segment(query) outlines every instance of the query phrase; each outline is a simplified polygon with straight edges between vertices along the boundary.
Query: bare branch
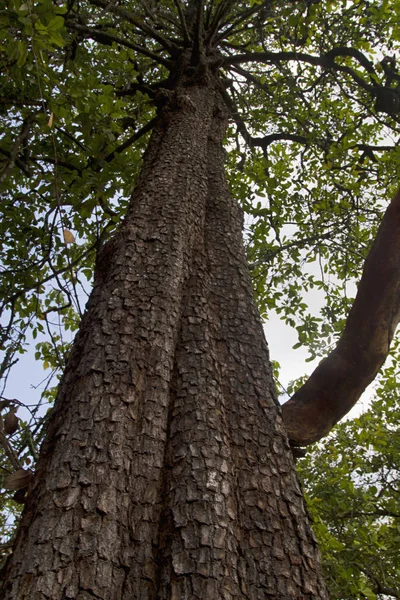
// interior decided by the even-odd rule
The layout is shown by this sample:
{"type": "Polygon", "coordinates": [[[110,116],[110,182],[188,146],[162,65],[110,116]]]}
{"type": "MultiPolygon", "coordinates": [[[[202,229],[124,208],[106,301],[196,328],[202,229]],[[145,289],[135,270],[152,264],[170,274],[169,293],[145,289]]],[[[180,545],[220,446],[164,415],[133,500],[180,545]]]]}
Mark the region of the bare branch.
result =
{"type": "Polygon", "coordinates": [[[16,164],[22,170],[27,174],[29,174],[29,170],[25,164],[17,158],[21,145],[27,143],[30,130],[35,117],[37,113],[32,113],[25,118],[22,124],[20,132],[15,141],[10,152],[2,151],[3,155],[8,156],[9,160],[5,166],[2,173],[0,175],[0,183],[3,182],[16,164]]]}
{"type": "Polygon", "coordinates": [[[192,63],[196,64],[200,63],[204,53],[203,37],[204,31],[204,0],[197,0],[196,9],[196,16],[193,31],[194,37],[192,57],[192,63]]]}
{"type": "Polygon", "coordinates": [[[235,3],[234,0],[222,0],[217,8],[209,29],[206,43],[213,44],[213,39],[218,30],[219,27],[222,21],[231,8],[235,3]]]}
{"type": "Polygon", "coordinates": [[[150,121],[138,131],[131,136],[124,142],[119,146],[112,151],[104,160],[107,162],[109,162],[114,159],[115,155],[121,153],[137,141],[144,135],[150,131],[154,126],[157,121],[157,117],[155,117],[150,121]]]}
{"type": "Polygon", "coordinates": [[[35,156],[30,156],[31,160],[39,163],[41,162],[58,166],[63,167],[71,171],[76,171],[81,177],[83,169],[77,166],[67,162],[49,157],[35,156]]]}
{"type": "Polygon", "coordinates": [[[214,43],[217,44],[228,37],[232,34],[237,33],[236,28],[240,25],[245,21],[249,22],[249,19],[273,4],[273,0],[266,0],[261,4],[257,4],[245,11],[235,20],[230,24],[229,28],[220,34],[215,38],[214,43]]]}
{"type": "Polygon", "coordinates": [[[169,69],[171,68],[171,62],[167,59],[162,57],[154,52],[149,50],[144,47],[131,42],[113,34],[102,31],[85,26],[66,18],[66,24],[67,28],[80,32],[100,43],[110,45],[114,42],[118,44],[136,51],[150,58],[169,69]]]}
{"type": "Polygon", "coordinates": [[[173,56],[175,56],[179,50],[179,47],[169,39],[165,37],[146,23],[138,16],[134,13],[127,10],[119,5],[115,6],[110,4],[109,0],[90,0],[90,3],[95,6],[99,7],[120,17],[129,22],[159,43],[173,56]]]}
{"type": "Polygon", "coordinates": [[[20,98],[0,97],[0,104],[6,105],[25,106],[38,106],[42,107],[43,103],[41,100],[35,100],[20,98]]]}
{"type": "Polygon", "coordinates": [[[180,0],[174,0],[175,5],[176,5],[181,25],[185,44],[191,43],[190,42],[191,38],[187,26],[186,20],[184,14],[182,5],[180,0]]]}

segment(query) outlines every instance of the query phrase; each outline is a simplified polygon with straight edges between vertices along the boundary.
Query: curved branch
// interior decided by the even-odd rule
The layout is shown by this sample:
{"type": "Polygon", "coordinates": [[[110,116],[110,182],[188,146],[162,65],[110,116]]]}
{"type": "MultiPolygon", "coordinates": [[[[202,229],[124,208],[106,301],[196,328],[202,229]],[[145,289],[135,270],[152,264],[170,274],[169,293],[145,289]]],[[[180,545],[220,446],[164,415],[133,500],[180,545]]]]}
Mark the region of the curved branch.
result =
{"type": "Polygon", "coordinates": [[[343,56],[352,57],[356,59],[365,69],[369,74],[375,75],[375,71],[373,63],[360,51],[354,48],[350,47],[338,47],[330,50],[324,55],[328,60],[336,57],[343,56]]]}
{"type": "Polygon", "coordinates": [[[307,381],[282,408],[283,417],[289,438],[293,445],[307,445],[321,439],[355,404],[364,390],[373,380],[387,357],[393,336],[400,319],[400,190],[388,206],[365,263],[362,276],[353,306],[348,316],[344,331],[335,349],[318,366],[307,381]]]}
{"type": "MultiPolygon", "coordinates": [[[[291,141],[306,145],[311,141],[305,136],[300,134],[285,132],[274,133],[261,137],[253,137],[248,130],[245,123],[240,114],[231,96],[226,92],[223,93],[226,104],[230,110],[232,118],[237,125],[237,129],[249,147],[259,147],[266,151],[271,144],[276,141],[291,141]]],[[[396,145],[392,146],[380,145],[374,146],[363,143],[357,143],[347,148],[350,150],[355,149],[363,152],[373,159],[373,152],[390,151],[394,149],[396,145]]],[[[313,139],[313,142],[322,148],[326,148],[327,144],[332,145],[339,143],[337,140],[331,139],[313,139]]],[[[234,69],[240,73],[241,69],[234,69]]],[[[271,93],[268,89],[266,93],[271,93]]]]}
{"type": "Polygon", "coordinates": [[[334,69],[350,75],[355,82],[368,92],[375,93],[376,86],[371,85],[364,81],[354,70],[347,66],[335,64],[334,58],[340,56],[350,56],[356,58],[365,69],[371,74],[375,74],[372,63],[359,51],[355,49],[346,47],[339,47],[331,50],[321,56],[316,56],[300,52],[293,51],[271,52],[247,52],[223,58],[223,66],[227,67],[241,64],[249,62],[254,62],[270,64],[274,64],[285,61],[287,62],[291,61],[304,62],[327,69],[334,69]]]}

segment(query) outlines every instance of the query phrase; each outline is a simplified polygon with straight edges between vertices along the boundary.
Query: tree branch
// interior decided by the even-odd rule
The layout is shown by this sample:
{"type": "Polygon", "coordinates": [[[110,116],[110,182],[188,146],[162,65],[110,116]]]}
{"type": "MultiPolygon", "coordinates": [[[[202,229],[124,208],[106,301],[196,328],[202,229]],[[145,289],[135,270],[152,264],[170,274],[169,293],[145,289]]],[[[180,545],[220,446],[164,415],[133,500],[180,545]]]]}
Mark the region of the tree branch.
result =
{"type": "Polygon", "coordinates": [[[170,40],[162,35],[145,22],[139,17],[133,13],[118,5],[116,6],[110,4],[109,0],[90,0],[90,4],[104,9],[105,11],[110,12],[120,17],[129,22],[159,43],[173,56],[175,56],[179,50],[178,46],[170,40]]]}
{"type": "Polygon", "coordinates": [[[33,100],[21,98],[0,97],[0,104],[8,105],[23,106],[40,106],[40,108],[43,104],[44,103],[40,100],[33,100]]]}
{"type": "Polygon", "coordinates": [[[294,51],[286,52],[247,52],[233,56],[225,57],[222,65],[227,67],[248,62],[271,63],[275,64],[284,61],[288,62],[293,61],[304,62],[327,69],[334,69],[346,73],[351,76],[355,82],[368,92],[373,93],[376,86],[371,85],[367,83],[354,71],[349,67],[335,63],[334,58],[338,56],[351,56],[357,59],[370,74],[375,73],[372,63],[360,52],[352,48],[342,47],[332,49],[322,56],[316,56],[294,51]]]}
{"type": "Polygon", "coordinates": [[[58,166],[63,167],[71,171],[76,171],[81,177],[83,169],[77,166],[67,162],[49,157],[31,156],[31,160],[35,162],[41,162],[58,166]]]}
{"type": "Polygon", "coordinates": [[[0,148],[0,154],[1,154],[9,159],[9,163],[5,166],[5,170],[7,170],[7,174],[2,173],[0,177],[0,181],[6,177],[9,173],[13,165],[16,165],[23,173],[29,177],[32,175],[27,165],[17,157],[13,160],[12,157],[12,153],[4,149],[0,148]]]}
{"type": "Polygon", "coordinates": [[[160,56],[154,52],[147,49],[137,44],[128,41],[116,35],[88,27],[75,22],[69,19],[66,19],[66,26],[70,29],[82,33],[96,41],[103,44],[110,45],[114,42],[118,44],[136,51],[150,58],[169,69],[171,68],[172,63],[167,59],[160,56]]]}
{"type": "Polygon", "coordinates": [[[334,234],[333,232],[329,232],[324,234],[316,234],[311,236],[293,240],[292,241],[274,248],[271,248],[264,253],[263,258],[259,259],[253,263],[249,263],[248,267],[251,270],[268,262],[278,254],[286,251],[294,247],[303,248],[306,246],[313,244],[318,244],[323,241],[331,239],[334,234]]]}
{"type": "Polygon", "coordinates": [[[335,349],[319,365],[305,383],[282,408],[283,418],[291,444],[297,446],[307,445],[324,437],[331,429],[355,404],[366,387],[372,382],[387,356],[396,327],[400,320],[400,190],[388,206],[366,260],[355,300],[347,319],[344,331],[335,349]]]}
{"type": "Polygon", "coordinates": [[[271,96],[273,96],[273,94],[269,88],[267,84],[264,84],[259,81],[255,76],[243,69],[239,67],[235,67],[231,69],[244,78],[251,83],[252,83],[257,87],[266,93],[271,96]]]}
{"type": "MultiPolygon", "coordinates": [[[[286,132],[273,133],[262,137],[253,137],[247,129],[246,125],[239,112],[231,96],[226,92],[224,92],[224,98],[230,109],[232,117],[237,126],[237,129],[249,147],[260,147],[265,151],[273,142],[282,140],[295,142],[306,145],[310,142],[307,137],[303,135],[286,132]]],[[[367,154],[373,154],[373,152],[388,151],[392,150],[397,146],[373,146],[362,143],[358,143],[349,147],[348,150],[355,149],[359,150],[367,154]]],[[[323,139],[317,140],[313,139],[313,142],[325,149],[327,144],[336,144],[339,142],[332,139],[323,139]]]]}
{"type": "Polygon", "coordinates": [[[200,63],[204,54],[203,36],[204,32],[204,0],[197,0],[196,7],[196,15],[194,23],[193,32],[193,41],[192,64],[196,65],[200,63]]]}
{"type": "Polygon", "coordinates": [[[138,140],[144,135],[152,129],[157,121],[157,117],[155,117],[151,120],[138,131],[131,136],[124,142],[119,146],[112,151],[109,155],[104,158],[105,162],[109,162],[114,159],[115,155],[122,152],[133,144],[138,140]]]}
{"type": "Polygon", "coordinates": [[[21,145],[27,142],[30,130],[35,117],[37,113],[32,113],[25,118],[22,124],[20,132],[15,141],[10,152],[2,150],[1,153],[6,156],[8,155],[9,161],[5,166],[2,173],[0,175],[0,183],[4,181],[15,165],[16,165],[28,175],[30,175],[28,168],[23,162],[18,159],[18,155],[21,145]]]}
{"type": "Polygon", "coordinates": [[[261,4],[257,4],[247,10],[242,12],[240,16],[234,21],[230,25],[228,29],[223,32],[215,38],[214,43],[217,44],[230,35],[236,33],[236,26],[241,25],[244,21],[248,22],[250,18],[255,16],[259,12],[265,10],[267,7],[272,5],[274,0],[266,0],[261,4]]]}
{"type": "Polygon", "coordinates": [[[119,88],[115,89],[115,96],[120,97],[133,96],[139,91],[149,96],[149,98],[154,99],[157,97],[157,93],[160,89],[164,89],[168,87],[169,83],[168,79],[158,81],[153,84],[131,82],[128,88],[119,88]]]}
{"type": "Polygon", "coordinates": [[[360,51],[354,48],[350,47],[338,47],[330,50],[324,55],[328,60],[333,59],[340,56],[346,56],[356,58],[360,64],[364,67],[367,72],[373,75],[375,74],[374,64],[360,51]]]}
{"type": "Polygon", "coordinates": [[[377,577],[364,566],[359,563],[356,563],[361,572],[368,578],[374,582],[374,589],[373,591],[377,594],[381,595],[382,594],[386,596],[391,596],[395,598],[400,598],[400,594],[398,590],[389,587],[379,581],[377,577]]]}
{"type": "Polygon", "coordinates": [[[182,3],[181,5],[181,0],[174,0],[175,5],[176,5],[181,25],[185,44],[189,44],[191,40],[183,10],[182,3]]]}
{"type": "Polygon", "coordinates": [[[220,4],[218,5],[213,18],[210,25],[206,42],[207,44],[211,44],[216,33],[217,32],[222,20],[230,9],[235,3],[233,0],[221,0],[220,4]]]}

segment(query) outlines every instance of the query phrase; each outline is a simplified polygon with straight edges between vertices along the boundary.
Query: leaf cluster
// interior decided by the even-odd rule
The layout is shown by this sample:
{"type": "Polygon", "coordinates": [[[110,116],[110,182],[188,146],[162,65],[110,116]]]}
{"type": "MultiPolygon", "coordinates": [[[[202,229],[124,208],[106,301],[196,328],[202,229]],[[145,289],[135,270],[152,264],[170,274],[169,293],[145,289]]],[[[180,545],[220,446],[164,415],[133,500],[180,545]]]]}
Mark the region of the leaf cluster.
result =
{"type": "Polygon", "coordinates": [[[305,488],[308,506],[314,521],[313,527],[318,539],[323,558],[326,577],[332,598],[343,600],[368,599],[400,597],[400,573],[398,557],[400,552],[400,441],[398,394],[399,377],[397,344],[390,362],[382,374],[375,398],[366,412],[354,420],[339,424],[325,440],[316,445],[308,456],[299,462],[299,472],[305,488]]]}

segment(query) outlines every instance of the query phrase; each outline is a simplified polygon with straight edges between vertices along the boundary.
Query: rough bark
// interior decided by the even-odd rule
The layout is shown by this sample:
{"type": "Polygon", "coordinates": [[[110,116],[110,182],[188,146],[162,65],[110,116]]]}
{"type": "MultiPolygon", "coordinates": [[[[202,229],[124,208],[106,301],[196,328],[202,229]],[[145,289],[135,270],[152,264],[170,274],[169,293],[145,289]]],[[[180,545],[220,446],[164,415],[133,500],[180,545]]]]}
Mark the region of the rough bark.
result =
{"type": "Polygon", "coordinates": [[[318,366],[306,382],[282,408],[285,426],[291,441],[294,445],[306,445],[317,441],[327,434],[338,421],[352,409],[367,386],[373,381],[388,355],[395,330],[400,320],[400,190],[388,206],[366,260],[355,300],[348,317],[344,331],[336,347],[318,366]]]}
{"type": "Polygon", "coordinates": [[[6,600],[82,600],[273,599],[327,599],[321,575],[317,548],[309,524],[274,392],[265,339],[254,302],[242,245],[240,209],[230,196],[224,174],[222,140],[227,121],[216,84],[209,80],[208,84],[178,88],[163,109],[145,158],[142,174],[132,198],[130,210],[117,235],[104,248],[99,256],[94,288],[60,388],[13,553],[5,569],[3,596],[6,600]]]}

